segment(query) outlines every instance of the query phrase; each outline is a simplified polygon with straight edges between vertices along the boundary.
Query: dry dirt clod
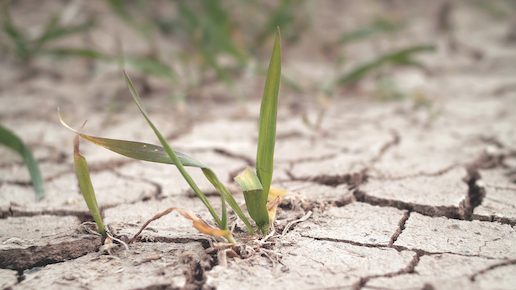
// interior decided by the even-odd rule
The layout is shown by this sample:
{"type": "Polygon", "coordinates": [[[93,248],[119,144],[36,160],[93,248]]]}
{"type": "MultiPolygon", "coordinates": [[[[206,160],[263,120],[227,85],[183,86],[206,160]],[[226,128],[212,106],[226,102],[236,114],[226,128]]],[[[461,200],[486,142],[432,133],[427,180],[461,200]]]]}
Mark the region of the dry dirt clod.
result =
{"type": "Polygon", "coordinates": [[[37,217],[21,217],[9,218],[0,220],[0,267],[9,269],[22,270],[60,262],[70,259],[74,259],[89,253],[97,251],[101,244],[101,239],[99,235],[83,234],[77,234],[76,229],[80,226],[80,221],[75,217],[39,216],[37,217]]]}

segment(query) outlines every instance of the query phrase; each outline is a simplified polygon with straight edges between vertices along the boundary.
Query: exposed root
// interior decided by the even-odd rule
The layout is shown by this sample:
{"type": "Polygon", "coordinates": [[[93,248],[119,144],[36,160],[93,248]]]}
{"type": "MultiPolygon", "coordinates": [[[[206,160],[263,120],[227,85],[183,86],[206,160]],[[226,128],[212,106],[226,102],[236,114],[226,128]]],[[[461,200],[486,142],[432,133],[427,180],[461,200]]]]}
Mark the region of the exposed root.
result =
{"type": "Polygon", "coordinates": [[[161,218],[162,217],[167,215],[174,211],[178,212],[182,216],[192,221],[192,226],[197,230],[202,233],[215,237],[223,237],[231,243],[235,243],[234,242],[232,235],[228,230],[223,230],[212,227],[205,222],[194,214],[188,211],[179,208],[171,207],[155,215],[144,223],[144,224],[134,236],[130,239],[128,243],[133,243],[139,236],[146,227],[152,222],[161,218]]]}
{"type": "Polygon", "coordinates": [[[282,234],[281,232],[281,237],[285,236],[288,233],[292,226],[293,226],[298,223],[304,222],[305,221],[309,219],[312,214],[312,211],[308,211],[305,215],[300,218],[289,222],[283,229],[282,234]]]}

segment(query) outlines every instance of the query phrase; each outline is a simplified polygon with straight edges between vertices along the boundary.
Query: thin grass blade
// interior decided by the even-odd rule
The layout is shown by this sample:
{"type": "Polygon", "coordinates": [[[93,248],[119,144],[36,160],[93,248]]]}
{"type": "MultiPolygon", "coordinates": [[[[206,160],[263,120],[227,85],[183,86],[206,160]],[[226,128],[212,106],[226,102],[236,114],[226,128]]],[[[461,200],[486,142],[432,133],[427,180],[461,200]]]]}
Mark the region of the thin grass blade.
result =
{"type": "Polygon", "coordinates": [[[399,50],[389,53],[383,55],[377,58],[360,65],[353,69],[349,72],[342,76],[338,79],[337,83],[342,86],[355,84],[363,78],[370,72],[383,66],[387,64],[408,65],[417,65],[418,63],[411,59],[415,54],[434,51],[435,47],[431,45],[418,45],[399,50]]]}
{"type": "Polygon", "coordinates": [[[28,41],[26,37],[21,30],[16,27],[12,19],[10,12],[9,1],[5,1],[2,4],[3,7],[0,7],[3,10],[2,15],[4,19],[3,22],[3,29],[7,36],[13,41],[15,45],[16,53],[21,59],[26,60],[30,57],[31,52],[28,41]]]}
{"type": "Polygon", "coordinates": [[[388,19],[381,18],[377,19],[365,27],[361,27],[353,31],[344,33],[340,38],[339,43],[343,45],[362,40],[366,39],[379,34],[387,33],[391,33],[399,30],[403,27],[402,23],[393,21],[388,19]]]}
{"type": "Polygon", "coordinates": [[[37,38],[34,42],[35,47],[39,49],[49,42],[62,38],[76,34],[85,32],[91,29],[94,25],[94,21],[89,21],[75,25],[61,26],[59,24],[59,17],[58,16],[52,18],[41,36],[37,38]]]}
{"type": "Polygon", "coordinates": [[[23,159],[28,169],[37,199],[42,199],[44,196],[44,192],[43,179],[37,162],[34,158],[30,150],[25,145],[21,139],[14,133],[8,129],[0,125],[0,144],[2,144],[17,152],[23,159]]]}
{"type": "MultiPolygon", "coordinates": [[[[76,130],[69,126],[63,119],[60,113],[58,113],[61,124],[84,139],[95,144],[114,152],[130,158],[151,162],[176,165],[162,147],[153,144],[138,142],[106,138],[89,135],[76,130]]],[[[253,231],[251,224],[232,195],[211,169],[201,162],[179,151],[173,151],[184,166],[200,168],[207,179],[224,198],[237,215],[244,222],[249,232],[253,231]]]]}
{"type": "Polygon", "coordinates": [[[62,57],[80,57],[90,59],[111,60],[110,57],[98,51],[89,49],[75,48],[47,48],[39,50],[39,53],[46,54],[51,56],[62,57]]]}
{"type": "Polygon", "coordinates": [[[100,211],[98,206],[94,189],[91,180],[89,172],[89,168],[86,159],[81,154],[79,148],[79,136],[76,136],[74,140],[74,166],[76,175],[82,195],[94,220],[97,225],[98,231],[105,239],[107,236],[105,228],[100,211]]]}
{"type": "Polygon", "coordinates": [[[151,127],[165,151],[176,167],[192,189],[201,200],[207,208],[215,221],[219,226],[221,228],[225,228],[228,226],[222,224],[222,221],[216,212],[203,192],[199,188],[195,182],[184,168],[184,167],[181,161],[177,156],[161,133],[153,123],[144,109],[140,97],[127,73],[124,70],[124,75],[129,89],[134,101],[138,108],[150,127],[151,127]]]}
{"type": "Polygon", "coordinates": [[[276,124],[277,116],[278,96],[281,77],[281,39],[279,30],[278,28],[276,35],[274,46],[270,61],[260,110],[259,131],[256,162],[256,172],[264,191],[260,195],[260,212],[255,221],[262,232],[268,225],[268,217],[266,205],[268,194],[272,179],[273,171],[274,151],[276,135],[276,124]]]}

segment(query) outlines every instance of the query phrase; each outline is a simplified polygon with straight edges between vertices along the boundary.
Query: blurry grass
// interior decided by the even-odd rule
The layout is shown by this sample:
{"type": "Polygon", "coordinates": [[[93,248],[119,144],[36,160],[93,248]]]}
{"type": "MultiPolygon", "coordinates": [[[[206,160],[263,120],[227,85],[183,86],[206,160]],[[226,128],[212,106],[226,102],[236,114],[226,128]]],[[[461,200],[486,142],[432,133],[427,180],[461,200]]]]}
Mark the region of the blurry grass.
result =
{"type": "Polygon", "coordinates": [[[57,13],[53,14],[44,26],[42,32],[35,36],[29,37],[29,33],[15,24],[11,16],[10,9],[10,1],[7,0],[2,2],[2,29],[10,43],[8,43],[8,51],[12,51],[17,58],[23,63],[27,63],[37,56],[47,54],[59,54],[59,51],[67,51],[66,56],[83,56],[87,54],[87,50],[81,48],[77,49],[51,47],[51,44],[64,38],[87,32],[94,26],[94,21],[90,20],[77,24],[71,24],[65,25],[61,24],[61,13],[57,13]]]}
{"type": "MultiPolygon", "coordinates": [[[[250,53],[257,54],[260,49],[270,45],[269,38],[279,26],[294,38],[302,38],[301,28],[306,28],[308,20],[299,13],[303,10],[305,1],[283,0],[273,4],[252,0],[219,1],[215,0],[171,0],[155,3],[143,1],[106,0],[113,12],[125,23],[143,36],[142,40],[147,42],[154,41],[152,35],[156,36],[159,34],[161,38],[173,37],[180,46],[180,50],[171,53],[179,59],[185,71],[195,71],[186,75],[189,79],[175,82],[175,94],[185,96],[196,87],[203,86],[213,75],[217,81],[222,81],[237,97],[243,97],[234,80],[240,74],[254,66],[255,62],[249,57],[250,53]]],[[[153,55],[155,62],[162,64],[151,69],[147,66],[135,67],[138,71],[151,76],[159,76],[161,71],[169,76],[176,71],[157,55],[153,55]]],[[[283,77],[287,86],[299,92],[300,86],[291,79],[283,77]]],[[[256,74],[265,73],[265,69],[258,67],[252,72],[256,74]]],[[[138,56],[127,55],[127,63],[130,64],[130,59],[139,59],[138,56]]]]}
{"type": "Polygon", "coordinates": [[[8,129],[0,125],[0,143],[9,148],[17,152],[22,158],[29,171],[30,175],[34,188],[37,199],[42,199],[44,196],[44,192],[43,179],[37,162],[34,158],[30,150],[16,134],[8,129]]]}
{"type": "Polygon", "coordinates": [[[398,22],[393,21],[386,18],[378,18],[371,23],[365,26],[360,27],[355,30],[342,34],[337,44],[344,45],[363,40],[368,39],[375,36],[388,33],[392,33],[400,30],[403,26],[403,24],[398,22]]]}
{"type": "Polygon", "coordinates": [[[374,71],[379,69],[387,65],[406,66],[414,66],[420,68],[424,68],[423,64],[414,59],[414,56],[421,53],[434,51],[435,47],[431,45],[415,45],[417,46],[412,46],[384,54],[370,61],[358,65],[338,78],[337,84],[341,86],[349,86],[355,84],[374,71]]]}

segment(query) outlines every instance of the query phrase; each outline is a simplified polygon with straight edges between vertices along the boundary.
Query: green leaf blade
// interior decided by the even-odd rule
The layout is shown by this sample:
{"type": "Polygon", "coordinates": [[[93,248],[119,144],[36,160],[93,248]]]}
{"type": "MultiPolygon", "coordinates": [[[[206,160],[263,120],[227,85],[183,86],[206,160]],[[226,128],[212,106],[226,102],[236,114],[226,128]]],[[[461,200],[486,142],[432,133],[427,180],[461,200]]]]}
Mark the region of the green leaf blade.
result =
{"type": "Polygon", "coordinates": [[[74,166],[75,172],[79,185],[81,192],[89,210],[97,226],[99,233],[105,238],[107,236],[104,224],[102,219],[96,198],[95,192],[92,184],[89,172],[89,168],[86,159],[81,154],[79,150],[79,138],[77,135],[74,142],[74,166]]]}
{"type": "MultiPolygon", "coordinates": [[[[235,177],[235,181],[240,187],[242,189],[249,214],[255,221],[260,221],[262,218],[263,210],[261,206],[261,196],[263,192],[263,188],[261,183],[258,177],[254,171],[250,168],[246,168],[245,170],[235,177]]],[[[263,233],[263,226],[258,225],[263,233]]]]}
{"type": "Polygon", "coordinates": [[[259,195],[259,213],[254,219],[258,226],[263,229],[268,226],[269,221],[266,206],[268,194],[272,180],[274,161],[274,151],[276,135],[277,108],[278,104],[278,96],[281,78],[281,39],[279,30],[278,28],[270,61],[260,110],[259,131],[256,162],[256,172],[263,188],[262,192],[259,195]]]}
{"type": "Polygon", "coordinates": [[[28,169],[37,199],[42,199],[44,196],[44,191],[43,180],[42,175],[37,162],[34,158],[30,150],[17,135],[8,129],[0,125],[0,143],[17,152],[22,158],[28,169]]]}
{"type": "Polygon", "coordinates": [[[260,110],[259,131],[256,164],[256,171],[265,192],[268,192],[272,180],[274,151],[276,134],[276,128],[278,97],[281,75],[281,56],[280,35],[278,30],[276,37],[268,71],[260,110]]]}
{"type": "Polygon", "coordinates": [[[150,119],[148,115],[144,109],[140,97],[127,73],[123,72],[129,89],[135,103],[148,124],[152,129],[163,147],[164,150],[167,154],[172,162],[176,167],[192,189],[201,200],[207,208],[215,221],[221,229],[227,228],[227,225],[222,224],[222,221],[211,205],[205,194],[202,192],[186,170],[185,170],[183,165],[166,140],[157,128],[150,119]]]}
{"type": "MultiPolygon", "coordinates": [[[[84,139],[92,143],[105,148],[111,151],[127,157],[139,160],[158,163],[176,165],[162,147],[153,144],[138,142],[106,138],[89,135],[78,131],[72,128],[65,122],[59,113],[59,119],[63,126],[75,133],[84,139]]],[[[254,231],[251,224],[234,198],[229,191],[218,178],[213,171],[201,162],[186,154],[178,151],[173,151],[184,166],[200,168],[208,180],[216,189],[245,224],[249,232],[254,231]]]]}

